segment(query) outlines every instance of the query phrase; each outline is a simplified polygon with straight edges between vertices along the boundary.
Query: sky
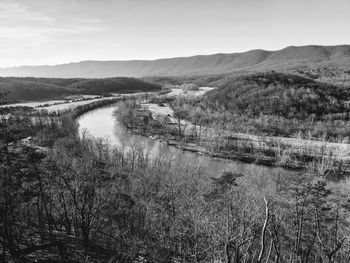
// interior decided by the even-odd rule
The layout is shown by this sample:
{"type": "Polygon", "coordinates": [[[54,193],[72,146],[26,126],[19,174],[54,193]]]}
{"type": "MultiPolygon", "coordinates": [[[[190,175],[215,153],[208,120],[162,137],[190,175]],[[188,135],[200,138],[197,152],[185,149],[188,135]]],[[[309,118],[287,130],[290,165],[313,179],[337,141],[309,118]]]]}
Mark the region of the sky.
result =
{"type": "Polygon", "coordinates": [[[322,45],[350,44],[350,0],[0,0],[0,67],[6,67],[24,65],[51,65],[89,60],[115,60],[152,59],[204,54],[244,52],[253,49],[277,50],[292,45],[296,46],[313,44],[322,45]]]}

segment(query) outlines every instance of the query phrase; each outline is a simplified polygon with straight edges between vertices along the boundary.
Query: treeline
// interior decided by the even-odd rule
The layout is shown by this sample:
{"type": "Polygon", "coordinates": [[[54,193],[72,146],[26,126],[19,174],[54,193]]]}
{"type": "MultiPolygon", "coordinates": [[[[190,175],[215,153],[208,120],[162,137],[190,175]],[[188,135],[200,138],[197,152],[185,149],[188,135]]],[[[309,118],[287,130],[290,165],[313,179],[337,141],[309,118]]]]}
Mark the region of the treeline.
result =
{"type": "MultiPolygon", "coordinates": [[[[200,112],[196,111],[190,111],[186,108],[175,108],[173,116],[158,115],[152,116],[151,112],[136,100],[129,99],[119,103],[114,113],[114,116],[118,122],[130,130],[134,133],[155,138],[187,151],[197,152],[211,156],[268,166],[277,166],[290,169],[307,171],[322,176],[327,177],[340,178],[349,174],[349,163],[344,157],[345,155],[338,146],[327,143],[318,142],[314,144],[309,141],[261,136],[255,136],[251,134],[235,133],[218,123],[213,123],[202,117],[200,112]]],[[[150,101],[165,101],[157,97],[153,97],[150,101]]]]}
{"type": "Polygon", "coordinates": [[[321,83],[295,75],[272,72],[268,73],[259,73],[230,79],[222,86],[209,92],[205,96],[196,99],[190,98],[167,100],[176,111],[187,112],[187,118],[193,121],[218,125],[224,129],[236,132],[243,132],[260,135],[295,137],[302,138],[315,138],[336,141],[348,141],[350,129],[349,123],[350,115],[350,93],[349,89],[321,83]]]}
{"type": "Polygon", "coordinates": [[[180,87],[184,85],[195,85],[201,87],[221,87],[225,85],[234,79],[240,76],[244,76],[250,74],[247,72],[236,72],[238,73],[226,74],[205,75],[199,76],[193,76],[161,77],[154,76],[150,77],[143,77],[142,79],[148,82],[159,84],[166,88],[176,87],[174,86],[180,87]]]}
{"type": "Polygon", "coordinates": [[[326,82],[338,85],[341,85],[345,87],[349,87],[350,85],[350,72],[349,70],[346,66],[324,65],[322,67],[302,66],[299,67],[292,70],[296,73],[322,82],[326,82]]]}
{"type": "Polygon", "coordinates": [[[129,149],[113,149],[107,144],[90,140],[85,136],[79,139],[75,122],[66,116],[58,121],[26,121],[14,118],[0,120],[0,240],[2,261],[32,262],[36,261],[57,262],[254,262],[348,262],[350,254],[349,234],[347,224],[349,213],[348,196],[341,198],[332,194],[323,180],[303,175],[292,178],[280,177],[263,177],[254,169],[243,175],[232,170],[209,178],[202,169],[174,166],[170,160],[161,159],[151,160],[146,152],[136,146],[129,149]],[[32,145],[40,144],[44,148],[36,149],[24,140],[29,136],[33,137],[32,145]]]}
{"type": "Polygon", "coordinates": [[[100,95],[107,93],[124,93],[147,92],[162,90],[160,86],[156,84],[152,84],[144,81],[133,78],[117,78],[95,79],[56,79],[34,78],[17,78],[11,77],[3,78],[0,78],[0,94],[6,93],[7,94],[5,103],[21,101],[50,99],[55,98],[61,98],[67,95],[77,94],[100,95]]]}

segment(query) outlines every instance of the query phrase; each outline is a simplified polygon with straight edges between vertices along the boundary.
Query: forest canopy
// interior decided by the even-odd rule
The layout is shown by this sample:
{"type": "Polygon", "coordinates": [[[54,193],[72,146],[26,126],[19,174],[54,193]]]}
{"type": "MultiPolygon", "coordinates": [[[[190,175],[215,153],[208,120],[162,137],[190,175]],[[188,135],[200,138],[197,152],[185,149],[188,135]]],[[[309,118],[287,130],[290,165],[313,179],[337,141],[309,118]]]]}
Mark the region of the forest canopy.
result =
{"type": "Polygon", "coordinates": [[[161,85],[153,84],[133,78],[126,78],[120,77],[116,78],[96,79],[66,79],[44,78],[17,78],[11,77],[1,78],[0,76],[0,93],[7,93],[6,102],[10,102],[34,100],[39,100],[56,98],[60,98],[67,95],[78,94],[100,95],[106,93],[123,93],[146,92],[161,90],[161,85]]]}

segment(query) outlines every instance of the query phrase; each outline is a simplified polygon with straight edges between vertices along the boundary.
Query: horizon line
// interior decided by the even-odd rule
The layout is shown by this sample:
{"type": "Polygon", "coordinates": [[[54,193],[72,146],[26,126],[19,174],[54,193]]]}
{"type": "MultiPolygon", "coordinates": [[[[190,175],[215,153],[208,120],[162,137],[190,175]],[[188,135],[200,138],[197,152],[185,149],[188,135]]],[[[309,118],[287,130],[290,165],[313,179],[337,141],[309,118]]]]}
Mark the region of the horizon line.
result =
{"type": "Polygon", "coordinates": [[[190,58],[202,56],[227,55],[242,54],[254,51],[259,51],[272,52],[281,51],[288,48],[297,47],[329,47],[346,46],[350,46],[350,42],[349,44],[324,45],[319,44],[297,45],[291,45],[278,49],[270,50],[257,48],[239,52],[233,52],[225,53],[227,52],[222,52],[203,54],[198,54],[186,56],[181,56],[167,57],[151,59],[132,59],[120,60],[116,59],[104,60],[98,60],[100,59],[92,60],[91,59],[85,60],[75,61],[69,62],[65,62],[54,64],[45,64],[31,65],[27,64],[11,66],[4,67],[0,67],[0,69],[10,69],[24,67],[52,67],[64,65],[77,64],[87,62],[133,62],[142,61],[149,62],[163,60],[173,59],[190,58]]]}

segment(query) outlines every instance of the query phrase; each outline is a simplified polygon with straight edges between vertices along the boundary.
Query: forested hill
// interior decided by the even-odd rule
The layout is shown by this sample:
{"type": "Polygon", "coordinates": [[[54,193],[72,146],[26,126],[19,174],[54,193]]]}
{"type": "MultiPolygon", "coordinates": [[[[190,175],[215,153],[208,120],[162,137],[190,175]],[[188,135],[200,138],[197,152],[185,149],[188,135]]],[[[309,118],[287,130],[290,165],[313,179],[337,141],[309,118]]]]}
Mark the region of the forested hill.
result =
{"type": "Polygon", "coordinates": [[[149,83],[145,81],[133,78],[117,78],[95,79],[66,79],[44,78],[23,78],[8,77],[4,78],[0,78],[0,94],[6,93],[7,102],[32,100],[36,100],[56,98],[67,95],[78,94],[100,95],[106,93],[124,93],[143,92],[156,91],[161,89],[161,86],[149,83]]]}
{"type": "MultiPolygon", "coordinates": [[[[218,84],[216,89],[207,92],[204,96],[192,98],[188,97],[170,101],[176,114],[180,114],[192,122],[208,125],[217,128],[221,125],[222,129],[240,133],[247,133],[257,135],[325,139],[338,142],[348,137],[350,130],[350,89],[344,86],[330,84],[317,81],[298,75],[273,72],[266,72],[241,75],[226,75],[219,78],[212,77],[195,79],[193,83],[199,83],[218,84]]],[[[161,79],[155,79],[158,83],[173,80],[161,79]]]]}
{"type": "Polygon", "coordinates": [[[314,77],[328,77],[336,74],[337,76],[350,75],[349,67],[350,63],[350,45],[342,45],[340,46],[306,46],[296,47],[292,46],[278,51],[254,50],[242,53],[205,55],[187,57],[163,59],[148,61],[144,60],[122,61],[85,61],[76,63],[64,64],[53,66],[25,66],[0,69],[0,76],[22,76],[71,78],[79,77],[88,78],[114,77],[116,76],[134,77],[155,76],[173,76],[219,74],[246,71],[285,70],[291,72],[298,71],[303,74],[307,74],[314,77]]]}
{"type": "Polygon", "coordinates": [[[212,90],[205,95],[205,100],[214,107],[223,107],[228,111],[256,116],[260,114],[278,115],[287,118],[305,119],[312,115],[316,117],[320,117],[329,114],[342,114],[349,111],[348,101],[350,101],[350,90],[346,88],[336,86],[329,84],[317,82],[311,79],[291,74],[285,74],[273,72],[267,73],[259,73],[237,77],[227,77],[221,88],[212,90]]]}

